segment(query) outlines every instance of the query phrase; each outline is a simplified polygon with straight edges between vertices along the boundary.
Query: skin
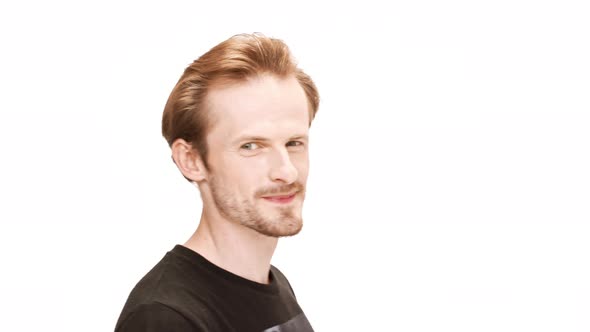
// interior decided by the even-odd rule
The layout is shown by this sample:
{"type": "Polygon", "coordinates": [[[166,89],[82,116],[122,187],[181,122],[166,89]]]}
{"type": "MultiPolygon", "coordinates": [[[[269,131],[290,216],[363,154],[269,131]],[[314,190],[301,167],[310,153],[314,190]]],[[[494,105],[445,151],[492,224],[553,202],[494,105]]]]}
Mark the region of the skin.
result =
{"type": "Polygon", "coordinates": [[[203,208],[199,225],[196,231],[184,245],[202,255],[213,263],[237,275],[259,283],[268,283],[270,262],[278,241],[278,237],[296,235],[302,228],[302,210],[309,165],[308,149],[309,107],[304,91],[294,77],[280,78],[270,75],[251,78],[247,82],[211,89],[207,101],[214,120],[207,137],[209,172],[205,168],[203,162],[187,142],[179,138],[172,146],[173,157],[181,172],[195,183],[200,191],[203,202],[203,208]],[[279,204],[263,197],[296,192],[291,203],[279,204]]]}

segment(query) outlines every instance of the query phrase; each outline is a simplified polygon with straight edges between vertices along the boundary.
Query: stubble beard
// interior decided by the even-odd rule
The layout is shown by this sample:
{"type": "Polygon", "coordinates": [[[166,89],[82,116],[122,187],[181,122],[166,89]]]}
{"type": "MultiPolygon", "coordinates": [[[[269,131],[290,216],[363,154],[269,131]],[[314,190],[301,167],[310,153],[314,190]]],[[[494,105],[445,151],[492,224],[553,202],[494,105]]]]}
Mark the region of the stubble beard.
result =
{"type": "MultiPolygon", "coordinates": [[[[276,207],[274,208],[278,213],[272,216],[261,211],[261,206],[256,204],[256,201],[245,199],[240,201],[229,193],[225,188],[222,183],[213,176],[210,179],[210,187],[213,201],[218,210],[221,215],[232,222],[238,223],[255,231],[261,234],[272,237],[283,237],[296,235],[301,231],[303,224],[300,208],[297,215],[298,208],[289,205],[276,207]]],[[[284,188],[279,188],[281,192],[291,191],[296,188],[298,191],[297,196],[293,199],[299,199],[303,202],[305,195],[305,189],[303,185],[295,183],[284,188]]],[[[262,194],[255,194],[254,199],[262,200],[262,194]]]]}

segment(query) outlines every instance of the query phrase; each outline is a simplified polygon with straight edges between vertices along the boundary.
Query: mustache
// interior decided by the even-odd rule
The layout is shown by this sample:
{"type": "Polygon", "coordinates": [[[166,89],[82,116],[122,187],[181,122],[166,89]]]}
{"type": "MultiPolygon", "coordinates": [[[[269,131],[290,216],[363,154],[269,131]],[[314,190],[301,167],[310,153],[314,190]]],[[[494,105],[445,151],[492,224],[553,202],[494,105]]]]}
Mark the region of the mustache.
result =
{"type": "Polygon", "coordinates": [[[296,191],[304,191],[306,187],[302,184],[298,182],[294,182],[294,183],[288,185],[278,186],[280,187],[266,188],[262,189],[257,192],[257,196],[271,195],[296,191]]]}

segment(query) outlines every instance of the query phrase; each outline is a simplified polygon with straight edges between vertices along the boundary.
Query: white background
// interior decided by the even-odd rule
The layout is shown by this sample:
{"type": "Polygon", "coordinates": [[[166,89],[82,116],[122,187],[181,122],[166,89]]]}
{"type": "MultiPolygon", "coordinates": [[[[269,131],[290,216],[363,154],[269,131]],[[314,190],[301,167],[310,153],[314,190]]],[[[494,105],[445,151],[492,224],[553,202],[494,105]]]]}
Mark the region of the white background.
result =
{"type": "Polygon", "coordinates": [[[0,331],[110,331],[132,287],[175,243],[184,243],[196,227],[201,207],[197,190],[184,180],[170,159],[170,151],[160,132],[161,111],[173,86],[188,63],[233,34],[256,31],[285,40],[303,68],[315,79],[322,98],[319,112],[311,128],[311,165],[302,234],[281,241],[272,262],[287,274],[315,331],[590,331],[590,11],[585,1],[492,1],[314,2],[112,1],[14,1],[0,4],[0,222],[0,331]]]}

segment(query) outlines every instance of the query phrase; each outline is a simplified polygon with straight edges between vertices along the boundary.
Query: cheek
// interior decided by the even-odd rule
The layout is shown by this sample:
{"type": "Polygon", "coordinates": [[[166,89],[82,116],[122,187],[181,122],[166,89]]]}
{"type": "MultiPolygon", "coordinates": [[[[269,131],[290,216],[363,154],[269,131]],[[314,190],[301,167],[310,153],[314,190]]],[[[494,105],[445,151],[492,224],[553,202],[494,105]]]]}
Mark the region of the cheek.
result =
{"type": "Polygon", "coordinates": [[[307,178],[307,176],[309,169],[309,160],[307,155],[305,155],[294,160],[295,165],[299,173],[301,178],[307,178]]]}
{"type": "Polygon", "coordinates": [[[243,164],[237,172],[232,173],[230,185],[235,188],[239,195],[248,200],[255,199],[258,191],[260,190],[264,183],[263,179],[262,174],[264,168],[261,166],[254,167],[251,165],[243,164]]]}

